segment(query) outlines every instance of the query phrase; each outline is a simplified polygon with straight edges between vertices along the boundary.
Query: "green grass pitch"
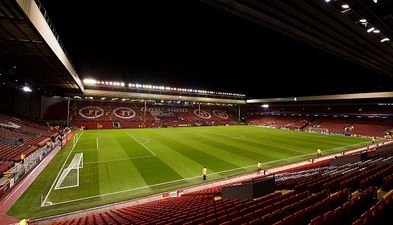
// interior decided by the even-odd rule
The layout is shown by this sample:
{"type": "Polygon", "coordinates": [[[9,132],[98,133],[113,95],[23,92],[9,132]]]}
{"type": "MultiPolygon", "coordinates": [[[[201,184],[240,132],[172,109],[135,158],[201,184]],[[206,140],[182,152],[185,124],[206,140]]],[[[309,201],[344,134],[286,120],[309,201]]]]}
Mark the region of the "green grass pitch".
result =
{"type": "Polygon", "coordinates": [[[208,170],[208,181],[257,170],[256,165],[259,160],[263,162],[265,168],[281,165],[314,157],[318,148],[322,149],[323,154],[327,154],[361,146],[370,143],[370,139],[311,133],[295,131],[243,126],[223,127],[167,128],[100,130],[81,131],[76,145],[72,148],[72,141],[56,155],[46,168],[10,210],[7,214],[20,218],[32,218],[51,215],[128,199],[138,196],[161,192],[186,186],[202,183],[201,171],[204,165],[208,170]],[[76,153],[83,153],[83,167],[80,171],[79,186],[65,189],[53,190],[56,179],[63,169],[67,167],[76,153]],[[40,207],[41,194],[47,198],[45,202],[52,205],[40,207]]]}

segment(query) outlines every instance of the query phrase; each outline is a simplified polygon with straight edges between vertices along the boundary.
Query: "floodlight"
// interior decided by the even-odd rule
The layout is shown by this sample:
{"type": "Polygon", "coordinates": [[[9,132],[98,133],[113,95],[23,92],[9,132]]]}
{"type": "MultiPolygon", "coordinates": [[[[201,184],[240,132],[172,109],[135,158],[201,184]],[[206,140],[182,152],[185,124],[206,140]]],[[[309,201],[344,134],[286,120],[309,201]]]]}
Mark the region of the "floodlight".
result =
{"type": "Polygon", "coordinates": [[[373,31],[374,30],[376,29],[373,27],[370,28],[366,31],[369,33],[373,31]]]}
{"type": "Polygon", "coordinates": [[[343,4],[342,7],[344,9],[348,9],[349,7],[349,5],[347,4],[343,4]]]}
{"type": "Polygon", "coordinates": [[[90,85],[93,85],[97,83],[98,82],[94,79],[87,78],[83,80],[83,83],[90,85]]]}
{"type": "Polygon", "coordinates": [[[28,86],[24,86],[23,88],[22,86],[22,90],[25,92],[29,92],[27,93],[32,92],[32,89],[28,86]]]}

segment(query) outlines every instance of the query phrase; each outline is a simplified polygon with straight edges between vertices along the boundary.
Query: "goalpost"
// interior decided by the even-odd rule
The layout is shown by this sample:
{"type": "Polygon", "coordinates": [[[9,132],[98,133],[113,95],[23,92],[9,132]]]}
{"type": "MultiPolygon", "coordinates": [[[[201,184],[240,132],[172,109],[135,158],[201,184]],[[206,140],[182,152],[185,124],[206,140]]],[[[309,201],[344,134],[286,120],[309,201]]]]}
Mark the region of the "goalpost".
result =
{"type": "Polygon", "coordinates": [[[74,133],[76,134],[73,136],[72,148],[74,148],[77,142],[79,134],[78,133],[74,133]]]}
{"type": "Polygon", "coordinates": [[[80,175],[79,170],[84,167],[83,166],[83,153],[79,153],[75,154],[71,162],[68,166],[68,167],[63,170],[56,184],[54,189],[56,190],[61,189],[70,188],[79,186],[79,177],[80,175]]]}
{"type": "Polygon", "coordinates": [[[310,132],[325,133],[329,133],[329,130],[327,128],[313,127],[309,127],[308,131],[310,132]]]}

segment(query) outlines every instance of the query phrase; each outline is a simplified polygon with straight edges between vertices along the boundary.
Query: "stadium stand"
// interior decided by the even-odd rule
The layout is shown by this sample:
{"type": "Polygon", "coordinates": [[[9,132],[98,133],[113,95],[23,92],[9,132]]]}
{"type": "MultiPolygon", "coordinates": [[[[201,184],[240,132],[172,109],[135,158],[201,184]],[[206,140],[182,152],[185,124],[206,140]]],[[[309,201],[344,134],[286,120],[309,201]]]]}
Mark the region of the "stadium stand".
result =
{"type": "Polygon", "coordinates": [[[2,177],[4,172],[8,171],[14,164],[13,162],[0,162],[0,178],[2,177]]]}
{"type": "Polygon", "coordinates": [[[26,157],[44,145],[49,141],[51,136],[58,136],[58,130],[52,130],[46,126],[42,124],[28,120],[7,115],[1,114],[0,115],[0,160],[11,161],[20,161],[22,153],[26,157]]]}
{"type": "Polygon", "coordinates": [[[258,108],[251,108],[249,112],[248,116],[245,120],[247,124],[252,125],[299,130],[326,132],[340,134],[355,135],[375,137],[383,137],[389,132],[393,131],[393,114],[389,111],[390,107],[385,107],[372,105],[370,106],[336,106],[332,107],[322,106],[309,106],[305,107],[293,106],[287,106],[283,107],[277,106],[273,106],[267,110],[262,111],[258,108]]]}
{"type": "MultiPolygon", "coordinates": [[[[233,125],[239,124],[236,113],[231,107],[203,105],[199,113],[199,106],[195,105],[181,105],[175,104],[171,105],[153,104],[148,104],[145,110],[143,103],[126,103],[98,101],[72,101],[70,109],[71,121],[74,125],[87,127],[89,129],[94,129],[133,128],[150,127],[173,126],[224,125],[228,124],[233,125]]],[[[64,108],[68,104],[64,101],[54,104],[49,107],[44,116],[44,120],[54,121],[65,120],[67,112],[59,113],[57,107],[64,108]]]]}
{"type": "Polygon", "coordinates": [[[329,166],[326,161],[308,168],[299,168],[295,171],[286,171],[275,175],[276,183],[276,192],[268,194],[262,197],[252,200],[231,200],[216,198],[220,193],[222,186],[210,188],[200,191],[186,194],[176,197],[125,208],[115,209],[65,221],[53,223],[57,225],[110,224],[277,224],[334,224],[338,221],[342,224],[379,224],[387,216],[393,205],[393,190],[391,192],[393,171],[393,155],[389,153],[374,151],[364,160],[337,166],[329,166]]]}

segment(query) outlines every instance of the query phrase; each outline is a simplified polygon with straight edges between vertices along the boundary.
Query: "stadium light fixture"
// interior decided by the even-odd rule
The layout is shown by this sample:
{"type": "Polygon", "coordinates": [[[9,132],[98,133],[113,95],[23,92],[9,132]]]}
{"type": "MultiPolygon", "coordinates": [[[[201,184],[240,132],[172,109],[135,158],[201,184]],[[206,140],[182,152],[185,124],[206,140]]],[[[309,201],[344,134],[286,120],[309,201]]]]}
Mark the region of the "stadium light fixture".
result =
{"type": "Polygon", "coordinates": [[[375,28],[373,27],[370,28],[366,31],[369,33],[375,30],[375,28]]]}
{"type": "Polygon", "coordinates": [[[23,86],[22,89],[23,91],[28,93],[32,92],[32,90],[29,86],[25,85],[27,86],[23,86]]]}
{"type": "Polygon", "coordinates": [[[102,96],[101,100],[105,100],[107,98],[103,97],[102,96]]]}
{"type": "Polygon", "coordinates": [[[380,41],[383,42],[381,43],[386,42],[391,40],[388,38],[384,38],[380,41]]]}
{"type": "Polygon", "coordinates": [[[260,107],[266,108],[265,109],[269,107],[269,105],[268,104],[264,104],[260,107]]]}
{"type": "Polygon", "coordinates": [[[94,79],[87,78],[83,80],[83,83],[89,85],[94,85],[98,82],[94,79]]]}
{"type": "Polygon", "coordinates": [[[349,9],[351,7],[347,4],[343,4],[341,7],[344,9],[349,9]]]}
{"type": "Polygon", "coordinates": [[[372,33],[380,33],[380,30],[376,29],[372,31],[374,32],[372,33]]]}
{"type": "Polygon", "coordinates": [[[368,22],[367,21],[366,19],[360,19],[359,22],[364,23],[368,22]]]}
{"type": "Polygon", "coordinates": [[[325,2],[329,3],[331,0],[325,0],[325,2]]]}

